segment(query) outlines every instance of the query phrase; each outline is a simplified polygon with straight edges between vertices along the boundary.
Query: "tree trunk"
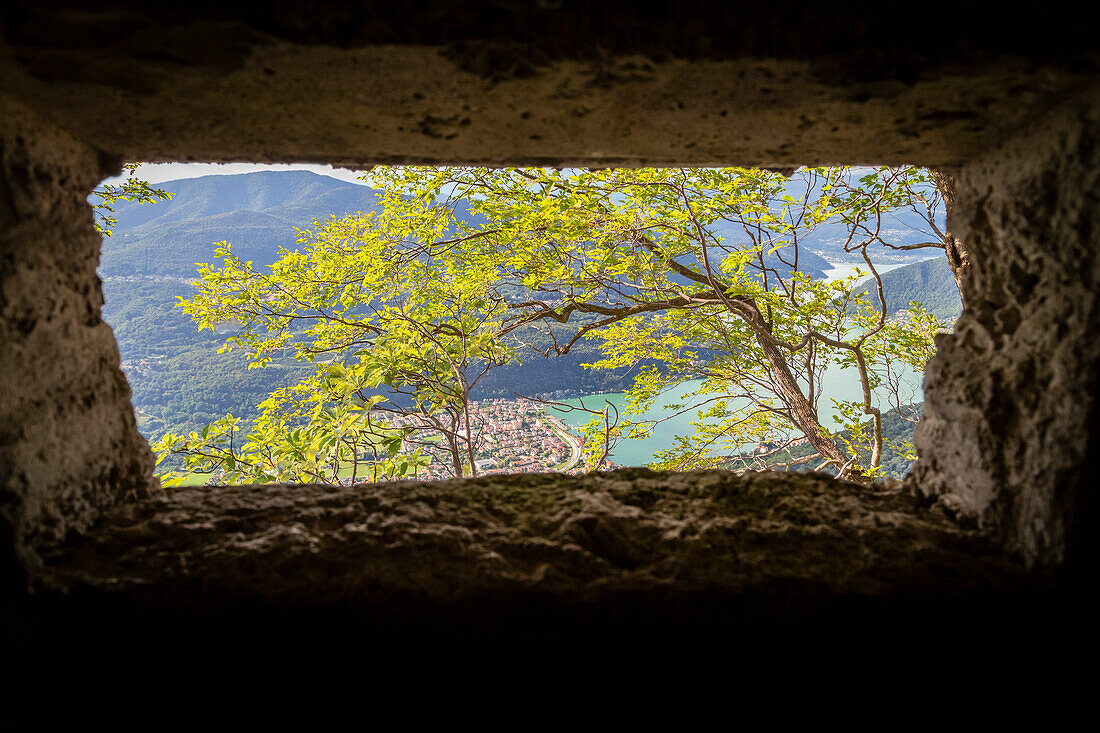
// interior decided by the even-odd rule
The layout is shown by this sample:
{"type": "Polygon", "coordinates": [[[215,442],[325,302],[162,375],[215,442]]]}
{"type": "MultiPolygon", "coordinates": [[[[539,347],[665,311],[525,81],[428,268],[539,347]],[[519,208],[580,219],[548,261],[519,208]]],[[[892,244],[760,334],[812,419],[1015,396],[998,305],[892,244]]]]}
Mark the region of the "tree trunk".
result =
{"type": "Polygon", "coordinates": [[[775,374],[778,386],[784,397],[796,426],[803,432],[813,447],[825,458],[835,463],[839,470],[848,460],[820,424],[815,409],[802,392],[784,356],[776,345],[757,335],[757,341],[775,374]]]}
{"type": "Polygon", "coordinates": [[[475,457],[475,447],[473,444],[473,438],[471,430],[469,410],[469,395],[468,390],[464,390],[464,401],[463,408],[465,427],[465,432],[466,450],[472,477],[476,477],[478,474],[475,457]]]}
{"type": "Polygon", "coordinates": [[[944,240],[948,263],[953,275],[964,309],[965,307],[965,297],[962,284],[962,277],[965,270],[969,265],[969,254],[964,244],[947,231],[944,240]]]}
{"type": "MultiPolygon", "coordinates": [[[[946,257],[957,287],[964,309],[965,307],[965,297],[962,285],[963,273],[969,265],[969,253],[964,243],[953,235],[945,224],[944,235],[944,245],[946,257]]],[[[949,218],[955,202],[956,191],[954,178],[944,171],[936,169],[930,169],[933,179],[943,199],[946,216],[949,218]]]]}
{"type": "Polygon", "coordinates": [[[464,463],[458,443],[457,439],[454,434],[446,434],[445,438],[447,442],[449,451],[451,454],[454,473],[456,478],[462,478],[464,474],[464,463]]]}

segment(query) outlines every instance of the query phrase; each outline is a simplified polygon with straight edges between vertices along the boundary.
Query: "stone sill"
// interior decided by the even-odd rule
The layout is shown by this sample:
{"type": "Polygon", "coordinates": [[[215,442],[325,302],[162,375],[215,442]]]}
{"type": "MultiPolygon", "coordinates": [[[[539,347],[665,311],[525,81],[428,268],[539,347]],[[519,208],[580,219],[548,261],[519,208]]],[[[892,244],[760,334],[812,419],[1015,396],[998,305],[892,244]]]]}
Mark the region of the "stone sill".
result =
{"type": "Polygon", "coordinates": [[[817,474],[758,473],[741,477],[721,471],[678,473],[623,469],[578,477],[549,474],[503,476],[426,484],[409,482],[350,487],[302,486],[205,487],[169,490],[157,498],[114,507],[87,536],[51,551],[38,580],[38,598],[64,599],[59,608],[111,607],[114,618],[151,618],[149,614],[223,621],[231,617],[248,627],[258,618],[312,618],[319,625],[360,630],[382,622],[391,634],[424,632],[505,635],[555,628],[563,635],[649,628],[775,628],[830,618],[875,619],[903,608],[912,613],[1032,595],[1034,582],[1021,566],[1000,558],[977,531],[961,527],[896,484],[868,488],[817,474]]]}

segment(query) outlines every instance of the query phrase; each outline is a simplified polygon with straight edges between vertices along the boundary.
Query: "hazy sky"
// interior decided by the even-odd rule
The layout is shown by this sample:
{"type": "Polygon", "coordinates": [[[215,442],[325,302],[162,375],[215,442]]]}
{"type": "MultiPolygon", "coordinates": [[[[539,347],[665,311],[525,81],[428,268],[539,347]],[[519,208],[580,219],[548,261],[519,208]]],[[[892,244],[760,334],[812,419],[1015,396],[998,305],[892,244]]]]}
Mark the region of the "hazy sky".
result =
{"type": "Polygon", "coordinates": [[[307,164],[257,164],[237,163],[223,164],[201,163],[163,163],[161,164],[142,164],[137,170],[136,176],[151,183],[210,175],[229,175],[259,171],[277,170],[279,171],[304,170],[363,185],[368,185],[356,178],[362,173],[327,165],[307,164]]]}

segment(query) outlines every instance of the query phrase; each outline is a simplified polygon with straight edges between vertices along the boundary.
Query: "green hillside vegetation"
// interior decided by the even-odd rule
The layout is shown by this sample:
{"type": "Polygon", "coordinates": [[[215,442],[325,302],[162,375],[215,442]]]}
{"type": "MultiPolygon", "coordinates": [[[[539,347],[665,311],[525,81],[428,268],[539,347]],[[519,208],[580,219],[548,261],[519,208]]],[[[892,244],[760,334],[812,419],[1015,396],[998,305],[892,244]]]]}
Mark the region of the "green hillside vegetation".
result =
{"type": "MultiPolygon", "coordinates": [[[[888,315],[892,315],[909,308],[912,302],[920,303],[938,318],[952,322],[961,314],[961,300],[954,280],[945,258],[941,256],[901,267],[882,274],[882,280],[888,315]]],[[[867,293],[869,302],[877,308],[878,302],[872,291],[873,281],[861,285],[857,292],[867,293]]]]}
{"type": "Polygon", "coordinates": [[[248,371],[248,358],[242,353],[218,353],[223,337],[208,331],[199,333],[193,323],[176,306],[176,297],[190,294],[191,287],[179,281],[128,280],[109,279],[104,281],[105,304],[104,317],[114,328],[142,432],[150,438],[169,430],[194,429],[230,412],[249,418],[254,413],[256,405],[275,389],[305,376],[310,368],[291,359],[273,363],[266,369],[248,371]]]}

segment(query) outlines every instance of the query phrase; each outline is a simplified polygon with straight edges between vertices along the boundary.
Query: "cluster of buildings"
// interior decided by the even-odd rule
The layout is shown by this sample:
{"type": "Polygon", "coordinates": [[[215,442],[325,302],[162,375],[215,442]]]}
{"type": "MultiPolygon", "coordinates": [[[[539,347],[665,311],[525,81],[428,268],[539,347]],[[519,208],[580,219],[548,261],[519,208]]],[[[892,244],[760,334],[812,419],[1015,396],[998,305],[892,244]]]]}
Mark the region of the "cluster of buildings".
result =
{"type": "MultiPolygon", "coordinates": [[[[470,421],[475,440],[475,462],[480,476],[505,473],[548,472],[583,473],[581,443],[560,420],[549,415],[541,403],[523,398],[515,400],[496,399],[470,403],[470,421]]],[[[453,473],[451,456],[441,441],[438,448],[423,449],[423,442],[432,438],[428,430],[414,436],[423,453],[431,454],[432,462],[419,477],[427,480],[451,477],[453,473]]],[[[395,418],[395,425],[411,425],[416,418],[395,418]]],[[[417,446],[410,442],[402,450],[410,452],[417,446]]]]}
{"type": "Polygon", "coordinates": [[[483,474],[552,471],[564,468],[572,457],[572,449],[563,435],[567,433],[557,421],[552,422],[542,405],[525,399],[511,400],[498,399],[471,404],[471,423],[483,427],[477,447],[479,469],[483,474]]]}
{"type": "Polygon", "coordinates": [[[143,376],[157,370],[157,363],[166,357],[162,354],[154,354],[137,360],[128,362],[124,361],[120,364],[121,369],[128,377],[132,374],[143,376]]]}

